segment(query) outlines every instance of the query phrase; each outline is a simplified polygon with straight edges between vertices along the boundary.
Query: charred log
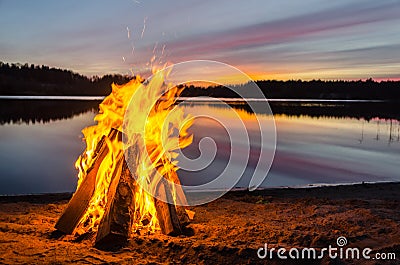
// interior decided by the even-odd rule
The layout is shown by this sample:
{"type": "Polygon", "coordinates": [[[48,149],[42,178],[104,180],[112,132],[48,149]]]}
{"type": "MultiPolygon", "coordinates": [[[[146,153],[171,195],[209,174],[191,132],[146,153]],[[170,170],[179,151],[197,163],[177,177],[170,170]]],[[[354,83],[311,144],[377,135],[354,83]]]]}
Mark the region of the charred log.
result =
{"type": "Polygon", "coordinates": [[[182,234],[182,228],[176,210],[175,205],[168,203],[173,201],[173,199],[169,185],[170,185],[166,179],[162,178],[159,182],[156,191],[156,198],[154,198],[155,206],[160,227],[163,234],[176,236],[182,234]]]}
{"type": "Polygon", "coordinates": [[[72,234],[78,224],[80,220],[87,210],[89,206],[90,201],[94,193],[95,189],[97,172],[103,160],[106,156],[109,150],[106,141],[107,137],[111,140],[118,136],[118,131],[114,129],[111,129],[109,136],[103,136],[96,146],[95,152],[95,156],[94,161],[91,166],[87,171],[87,174],[69,202],[67,207],[57,222],[55,228],[60,231],[67,234],[72,234]]]}
{"type": "Polygon", "coordinates": [[[96,246],[102,246],[117,242],[121,244],[127,241],[130,236],[132,229],[131,229],[133,220],[134,208],[134,186],[133,188],[134,180],[124,158],[122,157],[119,162],[118,171],[119,171],[112,181],[107,196],[108,200],[105,213],[100,223],[96,239],[96,246]]]}

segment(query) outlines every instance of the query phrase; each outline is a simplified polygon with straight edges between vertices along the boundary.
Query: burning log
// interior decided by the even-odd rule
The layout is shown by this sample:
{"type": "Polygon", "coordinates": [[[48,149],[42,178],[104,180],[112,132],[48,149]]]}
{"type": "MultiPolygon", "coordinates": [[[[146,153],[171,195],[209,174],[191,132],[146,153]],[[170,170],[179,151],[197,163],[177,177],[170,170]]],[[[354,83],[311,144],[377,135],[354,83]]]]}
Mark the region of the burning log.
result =
{"type": "MultiPolygon", "coordinates": [[[[166,202],[173,202],[173,198],[170,185],[167,179],[169,175],[169,179],[175,183],[180,184],[180,181],[175,171],[169,171],[166,175],[161,177],[158,183],[156,183],[156,191],[154,199],[154,204],[156,211],[156,216],[162,233],[168,235],[179,235],[183,233],[182,228],[189,223],[189,218],[185,211],[185,208],[174,205],[166,202]]],[[[140,146],[143,146],[143,141],[140,135],[136,135],[136,144],[128,149],[127,155],[129,161],[133,162],[141,160],[140,146]]],[[[176,198],[178,204],[186,203],[186,198],[182,189],[176,192],[176,198]]],[[[154,169],[150,174],[152,179],[154,178],[158,170],[159,169],[154,169]]]]}
{"type": "Polygon", "coordinates": [[[175,205],[166,202],[173,201],[172,195],[170,189],[169,184],[163,177],[159,182],[156,191],[155,206],[157,213],[157,218],[159,222],[162,233],[168,235],[178,235],[182,234],[182,228],[176,210],[175,205]],[[161,200],[156,198],[161,198],[161,200]]]}
{"type": "Polygon", "coordinates": [[[108,136],[103,136],[96,146],[95,153],[94,161],[91,166],[87,171],[87,175],[82,181],[77,190],[74,194],[69,203],[67,207],[64,211],[62,215],[57,222],[55,226],[56,229],[66,234],[72,234],[79,222],[82,217],[85,213],[88,208],[91,199],[94,193],[95,189],[97,172],[103,160],[106,156],[108,152],[108,147],[106,143],[106,138],[113,140],[118,135],[118,131],[112,128],[108,136]]]}
{"type": "Polygon", "coordinates": [[[124,158],[119,161],[121,165],[117,167],[118,172],[112,181],[107,195],[108,201],[105,212],[98,229],[96,240],[96,245],[103,245],[112,242],[124,243],[130,237],[134,211],[134,188],[133,186],[134,180],[124,158]]]}
{"type": "MultiPolygon", "coordinates": [[[[188,225],[193,217],[189,216],[188,212],[191,212],[194,216],[194,213],[187,209],[183,206],[177,206],[180,205],[186,205],[188,204],[186,198],[186,196],[181,186],[180,185],[176,185],[175,187],[176,199],[176,203],[179,205],[176,205],[176,211],[181,227],[184,227],[188,225]]],[[[175,183],[175,184],[180,184],[180,181],[178,176],[176,172],[172,171],[169,175],[170,175],[170,180],[175,183]]]]}
{"type": "MultiPolygon", "coordinates": [[[[127,241],[131,235],[134,220],[135,206],[135,191],[137,191],[138,185],[129,168],[124,156],[122,154],[116,162],[117,164],[112,174],[107,193],[107,201],[104,214],[100,222],[97,233],[95,242],[96,246],[103,246],[113,242],[123,243],[127,241]]],[[[114,140],[117,136],[120,141],[122,133],[112,128],[108,136],[103,136],[97,145],[94,160],[87,172],[86,176],[75,193],[64,212],[56,224],[55,228],[60,231],[67,234],[72,234],[87,210],[91,199],[95,191],[96,183],[96,177],[100,166],[109,151],[108,147],[106,143],[107,139],[114,140]]],[[[178,206],[166,202],[173,202],[172,189],[166,177],[168,176],[171,181],[178,184],[180,183],[178,176],[175,171],[170,171],[167,176],[162,176],[156,186],[156,198],[154,198],[154,204],[156,211],[156,216],[162,233],[168,235],[179,235],[183,233],[183,229],[189,222],[189,218],[184,207],[178,206]]],[[[138,134],[136,144],[128,149],[128,161],[139,161],[141,158],[140,145],[142,142],[141,138],[138,134]]],[[[186,198],[182,188],[176,189],[176,201],[180,204],[186,204],[186,198]]],[[[155,175],[158,169],[155,169],[151,175],[155,175]]]]}

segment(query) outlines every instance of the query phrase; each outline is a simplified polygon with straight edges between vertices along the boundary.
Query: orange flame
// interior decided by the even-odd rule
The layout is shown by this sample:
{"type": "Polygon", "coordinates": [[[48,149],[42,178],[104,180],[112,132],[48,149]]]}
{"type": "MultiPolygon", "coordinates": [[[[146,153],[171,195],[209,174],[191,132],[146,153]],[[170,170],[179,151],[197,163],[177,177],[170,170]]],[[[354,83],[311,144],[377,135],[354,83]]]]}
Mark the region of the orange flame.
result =
{"type": "MultiPolygon", "coordinates": [[[[130,171],[135,177],[137,186],[134,195],[135,208],[133,230],[145,229],[153,232],[159,229],[154,200],[148,191],[154,190],[160,175],[176,183],[177,157],[176,149],[187,147],[192,141],[192,137],[187,131],[192,123],[191,117],[187,116],[179,106],[175,106],[176,99],[182,90],[169,84],[167,88],[172,87],[168,92],[162,93],[166,90],[165,79],[168,74],[163,71],[157,71],[146,86],[140,76],[121,86],[112,84],[112,93],[103,100],[99,107],[100,111],[94,119],[98,124],[85,128],[83,132],[86,143],[86,149],[76,162],[75,166],[79,171],[78,178],[78,188],[94,160],[96,145],[104,135],[108,135],[112,127],[123,132],[125,138],[124,145],[117,139],[105,139],[109,152],[103,160],[97,174],[95,190],[87,211],[80,221],[76,231],[80,233],[96,231],[105,211],[105,207],[107,203],[107,194],[112,175],[117,169],[117,163],[124,155],[124,150],[136,144],[137,151],[142,154],[147,152],[148,158],[144,155],[140,155],[134,162],[134,172],[130,171]],[[137,145],[138,135],[143,141],[143,146],[137,145]],[[128,115],[128,121],[124,124],[124,115],[128,115]],[[162,100],[158,99],[160,94],[163,94],[162,100]],[[134,101],[130,103],[132,96],[134,101]],[[129,117],[134,117],[130,121],[129,117]],[[156,169],[159,174],[155,174],[156,169]]],[[[175,201],[176,199],[175,189],[172,193],[175,201]]]]}

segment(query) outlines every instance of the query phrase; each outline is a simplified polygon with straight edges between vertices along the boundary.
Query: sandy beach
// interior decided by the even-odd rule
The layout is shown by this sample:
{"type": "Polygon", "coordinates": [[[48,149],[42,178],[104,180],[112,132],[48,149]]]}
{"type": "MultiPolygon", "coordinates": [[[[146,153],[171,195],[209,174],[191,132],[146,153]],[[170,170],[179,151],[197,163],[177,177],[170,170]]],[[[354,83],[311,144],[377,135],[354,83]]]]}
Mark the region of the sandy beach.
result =
{"type": "Polygon", "coordinates": [[[106,251],[93,248],[93,237],[57,236],[53,227],[72,194],[53,194],[0,197],[0,264],[258,264],[311,264],[378,264],[400,264],[400,183],[382,183],[308,188],[299,189],[289,188],[260,190],[255,192],[241,191],[230,192],[221,198],[208,204],[190,208],[196,212],[187,236],[171,237],[160,234],[136,235],[124,247],[106,251]],[[268,244],[268,249],[275,248],[296,248],[300,250],[313,247],[318,251],[329,246],[337,247],[337,240],[339,236],[346,237],[347,243],[343,248],[371,248],[370,260],[341,258],[332,259],[327,255],[320,259],[308,260],[280,260],[274,250],[272,259],[260,259],[257,254],[258,249],[268,244]],[[396,260],[376,260],[376,253],[395,253],[396,260]]]}

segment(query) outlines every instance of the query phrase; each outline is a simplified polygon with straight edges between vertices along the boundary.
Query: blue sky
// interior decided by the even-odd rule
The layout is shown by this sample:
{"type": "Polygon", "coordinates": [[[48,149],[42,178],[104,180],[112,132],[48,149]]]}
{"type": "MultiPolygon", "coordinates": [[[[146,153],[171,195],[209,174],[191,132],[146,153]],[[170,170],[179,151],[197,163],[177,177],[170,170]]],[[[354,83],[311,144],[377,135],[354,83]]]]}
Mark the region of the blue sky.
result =
{"type": "Polygon", "coordinates": [[[88,1],[44,1],[0,0],[0,61],[42,64],[69,69],[88,75],[115,73],[146,72],[152,56],[156,55],[155,63],[178,62],[195,59],[205,59],[221,61],[237,67],[257,79],[365,79],[371,77],[377,79],[400,79],[400,0],[373,1],[369,0],[305,0],[301,1],[291,0],[269,1],[265,0],[233,1],[192,1],[155,1],[135,0],[113,1],[92,0],[88,1]]]}

